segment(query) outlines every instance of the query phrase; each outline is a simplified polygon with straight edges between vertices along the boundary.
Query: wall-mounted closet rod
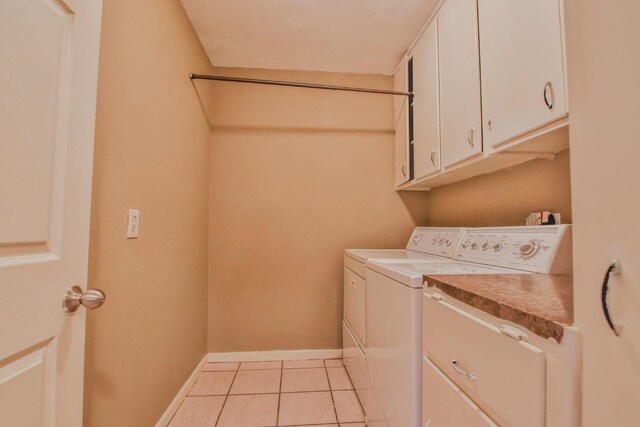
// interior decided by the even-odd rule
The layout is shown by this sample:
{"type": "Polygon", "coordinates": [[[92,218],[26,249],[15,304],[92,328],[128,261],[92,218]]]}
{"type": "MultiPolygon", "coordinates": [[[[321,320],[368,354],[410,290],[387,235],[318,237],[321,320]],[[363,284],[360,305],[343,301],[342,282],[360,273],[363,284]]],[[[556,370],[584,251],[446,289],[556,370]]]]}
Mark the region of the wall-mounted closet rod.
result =
{"type": "Polygon", "coordinates": [[[207,80],[257,84],[293,87],[315,89],[342,91],[367,93],[402,96],[413,96],[411,92],[392,91],[375,89],[340,86],[317,84],[269,80],[255,79],[212,75],[193,74],[189,75],[191,80],[207,80]]]}

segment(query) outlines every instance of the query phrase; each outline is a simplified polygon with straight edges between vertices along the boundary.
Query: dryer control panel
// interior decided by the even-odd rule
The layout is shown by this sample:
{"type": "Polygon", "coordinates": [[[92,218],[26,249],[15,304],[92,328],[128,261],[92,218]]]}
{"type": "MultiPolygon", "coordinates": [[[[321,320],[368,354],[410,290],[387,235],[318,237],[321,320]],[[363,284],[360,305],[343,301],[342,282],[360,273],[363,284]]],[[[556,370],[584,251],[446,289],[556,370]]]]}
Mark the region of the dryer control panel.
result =
{"type": "Polygon", "coordinates": [[[549,226],[507,227],[465,229],[453,259],[487,265],[521,270],[529,272],[566,274],[571,273],[572,266],[571,247],[571,225],[554,225],[549,226]]]}
{"type": "Polygon", "coordinates": [[[406,249],[427,254],[443,256],[449,258],[453,257],[464,228],[451,228],[429,227],[417,227],[414,231],[407,244],[406,249]]]}

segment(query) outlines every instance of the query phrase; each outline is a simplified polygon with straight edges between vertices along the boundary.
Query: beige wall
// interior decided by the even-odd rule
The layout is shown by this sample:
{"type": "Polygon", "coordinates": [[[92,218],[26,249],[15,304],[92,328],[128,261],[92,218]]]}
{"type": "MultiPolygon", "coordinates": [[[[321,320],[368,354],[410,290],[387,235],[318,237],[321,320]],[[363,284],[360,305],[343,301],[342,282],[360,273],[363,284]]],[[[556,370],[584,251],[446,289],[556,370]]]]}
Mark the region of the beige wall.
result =
{"type": "MultiPolygon", "coordinates": [[[[216,351],[341,348],[343,249],[353,247],[402,247],[416,222],[424,223],[425,193],[397,194],[393,186],[393,98],[385,96],[207,82],[198,84],[209,108],[212,125],[210,187],[211,222],[208,350],[216,351]]],[[[392,89],[392,77],[324,73],[257,71],[221,69],[217,72],[256,77],[392,89]]]]}
{"type": "Polygon", "coordinates": [[[84,418],[85,426],[153,426],[206,352],[206,330],[209,130],[195,91],[187,77],[189,72],[207,70],[208,62],[178,0],[148,0],[138,1],[110,0],[104,2],[95,149],[95,166],[91,232],[89,286],[104,289],[107,297],[104,307],[88,314],[84,418]],[[127,211],[129,207],[141,209],[140,239],[125,240],[127,211]]]}
{"type": "Polygon", "coordinates": [[[427,193],[427,208],[428,224],[432,226],[497,226],[524,225],[524,215],[530,212],[546,210],[561,213],[563,223],[572,223],[570,182],[569,151],[565,150],[552,159],[538,159],[507,169],[434,189],[427,193]]]}

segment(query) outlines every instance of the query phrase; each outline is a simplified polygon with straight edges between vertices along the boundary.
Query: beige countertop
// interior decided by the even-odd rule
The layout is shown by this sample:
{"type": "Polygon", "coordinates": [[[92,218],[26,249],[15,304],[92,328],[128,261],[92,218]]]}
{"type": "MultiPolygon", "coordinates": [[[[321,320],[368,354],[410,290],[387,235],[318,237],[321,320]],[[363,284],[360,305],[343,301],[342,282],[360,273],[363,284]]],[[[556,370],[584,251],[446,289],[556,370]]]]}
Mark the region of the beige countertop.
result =
{"type": "Polygon", "coordinates": [[[553,338],[560,343],[563,336],[565,326],[573,325],[573,301],[572,276],[563,275],[530,274],[514,275],[424,275],[424,283],[436,287],[447,295],[494,316],[520,325],[545,338],[553,338]]]}

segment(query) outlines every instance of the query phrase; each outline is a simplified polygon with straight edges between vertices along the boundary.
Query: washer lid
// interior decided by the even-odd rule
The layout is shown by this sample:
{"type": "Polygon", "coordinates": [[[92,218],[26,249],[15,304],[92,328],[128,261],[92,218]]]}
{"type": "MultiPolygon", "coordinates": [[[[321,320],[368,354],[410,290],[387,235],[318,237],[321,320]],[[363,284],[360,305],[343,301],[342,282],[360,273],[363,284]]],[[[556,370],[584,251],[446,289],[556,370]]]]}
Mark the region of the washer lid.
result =
{"type": "Polygon", "coordinates": [[[404,249],[345,249],[345,255],[346,255],[362,263],[363,263],[370,259],[388,259],[392,260],[396,259],[398,260],[405,259],[432,259],[436,257],[429,255],[404,249]]]}
{"type": "Polygon", "coordinates": [[[423,283],[423,275],[440,275],[485,274],[527,274],[527,272],[516,270],[453,261],[433,262],[400,262],[396,263],[380,262],[376,260],[372,260],[366,263],[367,268],[373,270],[407,286],[415,288],[421,288],[423,283]]]}

